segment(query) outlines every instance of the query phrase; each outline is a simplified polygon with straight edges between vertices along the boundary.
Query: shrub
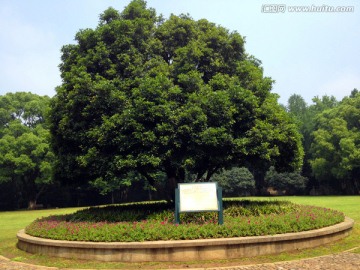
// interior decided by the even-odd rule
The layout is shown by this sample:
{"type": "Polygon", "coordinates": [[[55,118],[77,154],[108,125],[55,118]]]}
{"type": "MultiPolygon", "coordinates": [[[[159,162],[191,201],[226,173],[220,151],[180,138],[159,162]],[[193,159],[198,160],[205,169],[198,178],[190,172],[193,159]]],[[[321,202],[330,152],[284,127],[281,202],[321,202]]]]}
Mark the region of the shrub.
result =
{"type": "Polygon", "coordinates": [[[304,177],[298,172],[288,172],[280,173],[276,171],[274,167],[270,167],[270,168],[265,177],[265,180],[268,186],[280,191],[285,191],[287,195],[299,194],[303,194],[305,190],[307,182],[308,182],[308,178],[304,177]]]}
{"type": "Polygon", "coordinates": [[[223,190],[224,195],[231,196],[241,196],[249,194],[252,194],[255,188],[255,181],[253,176],[249,170],[244,167],[238,168],[240,167],[234,167],[229,170],[225,170],[212,176],[211,180],[219,183],[223,190]]]}

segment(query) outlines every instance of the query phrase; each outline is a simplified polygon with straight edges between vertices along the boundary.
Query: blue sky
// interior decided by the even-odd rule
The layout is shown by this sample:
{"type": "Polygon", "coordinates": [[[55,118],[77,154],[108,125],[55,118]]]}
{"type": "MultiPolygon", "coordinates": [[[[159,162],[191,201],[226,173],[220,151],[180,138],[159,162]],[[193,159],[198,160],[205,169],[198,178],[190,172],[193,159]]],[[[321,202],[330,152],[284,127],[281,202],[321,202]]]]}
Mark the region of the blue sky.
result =
{"type": "MultiPolygon", "coordinates": [[[[273,91],[281,96],[279,100],[284,105],[291,94],[300,94],[309,104],[314,96],[333,95],[340,100],[355,88],[360,89],[360,1],[302,0],[297,1],[273,0],[250,1],[230,0],[147,0],[148,6],[154,8],[166,18],[171,14],[189,13],[196,20],[205,18],[232,31],[237,31],[246,38],[246,51],[262,61],[265,74],[275,80],[273,91]],[[354,12],[290,12],[288,7],[293,6],[354,6],[354,12]],[[267,4],[285,4],[285,12],[271,13],[262,12],[262,7],[269,11],[267,4]]],[[[0,95],[10,92],[28,91],[42,95],[55,96],[55,86],[62,84],[58,67],[60,60],[60,50],[63,45],[73,43],[76,32],[80,29],[97,27],[100,12],[111,6],[120,11],[131,1],[125,0],[0,0],[0,95]]]]}

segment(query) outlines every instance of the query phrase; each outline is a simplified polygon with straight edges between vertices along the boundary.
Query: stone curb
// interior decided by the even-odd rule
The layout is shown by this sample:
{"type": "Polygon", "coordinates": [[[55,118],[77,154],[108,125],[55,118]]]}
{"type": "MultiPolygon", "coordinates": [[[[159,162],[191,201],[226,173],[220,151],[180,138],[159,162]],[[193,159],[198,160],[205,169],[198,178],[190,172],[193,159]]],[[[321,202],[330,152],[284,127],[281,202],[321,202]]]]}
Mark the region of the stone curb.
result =
{"type": "MultiPolygon", "coordinates": [[[[348,253],[352,251],[360,248],[360,247],[355,247],[348,250],[343,251],[338,254],[333,254],[314,257],[302,259],[298,260],[284,261],[269,263],[251,264],[235,266],[213,267],[208,267],[188,268],[190,267],[183,268],[179,268],[173,269],[167,268],[167,270],[180,270],[184,269],[191,270],[218,270],[251,269],[268,269],[275,266],[277,270],[286,268],[281,267],[288,264],[297,264],[297,263],[301,264],[308,261],[319,261],[319,260],[333,257],[348,253]]],[[[59,270],[63,268],[42,266],[12,261],[9,259],[0,255],[0,269],[14,269],[18,270],[19,268],[24,269],[43,270],[41,269],[48,270],[59,270]],[[1,261],[5,261],[8,266],[4,266],[7,268],[1,268],[1,261]],[[22,266],[27,268],[21,268],[22,266]]],[[[68,270],[95,270],[93,269],[85,269],[65,268],[68,270]]],[[[302,266],[301,269],[306,270],[302,266]]],[[[296,268],[291,267],[292,270],[296,268]]],[[[105,270],[110,270],[108,269],[102,269],[105,270]]],[[[326,267],[328,266],[322,265],[326,267]]]]}

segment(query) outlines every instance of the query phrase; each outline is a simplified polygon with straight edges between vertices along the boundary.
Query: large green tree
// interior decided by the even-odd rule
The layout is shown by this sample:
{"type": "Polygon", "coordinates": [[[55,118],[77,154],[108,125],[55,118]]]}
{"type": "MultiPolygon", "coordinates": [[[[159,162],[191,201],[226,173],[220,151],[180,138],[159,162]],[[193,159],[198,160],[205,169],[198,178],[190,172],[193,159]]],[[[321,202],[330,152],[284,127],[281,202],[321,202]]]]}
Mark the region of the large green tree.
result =
{"type": "Polygon", "coordinates": [[[296,169],[301,165],[302,151],[299,135],[294,124],[277,102],[277,96],[271,93],[272,80],[264,76],[260,61],[244,52],[244,39],[241,35],[203,19],[196,21],[187,15],[171,16],[166,21],[141,0],[134,0],[121,13],[111,8],[101,14],[98,28],[80,30],[76,35],[76,44],[64,46],[62,50],[62,63],[60,67],[63,82],[52,102],[51,130],[53,135],[53,144],[57,159],[57,176],[67,182],[92,181],[95,185],[112,187],[124,185],[129,173],[138,172],[152,185],[159,170],[166,174],[171,188],[184,179],[186,172],[196,175],[195,179],[209,180],[214,173],[225,167],[253,164],[254,168],[273,165],[283,169],[296,169]]]}
{"type": "Polygon", "coordinates": [[[46,186],[52,182],[52,164],[54,157],[50,145],[50,133],[45,121],[45,115],[49,108],[50,97],[44,96],[39,96],[34,94],[21,92],[9,93],[0,97],[0,183],[9,182],[15,187],[14,197],[13,199],[18,201],[22,199],[27,200],[29,208],[34,208],[36,204],[37,199],[46,186]]]}

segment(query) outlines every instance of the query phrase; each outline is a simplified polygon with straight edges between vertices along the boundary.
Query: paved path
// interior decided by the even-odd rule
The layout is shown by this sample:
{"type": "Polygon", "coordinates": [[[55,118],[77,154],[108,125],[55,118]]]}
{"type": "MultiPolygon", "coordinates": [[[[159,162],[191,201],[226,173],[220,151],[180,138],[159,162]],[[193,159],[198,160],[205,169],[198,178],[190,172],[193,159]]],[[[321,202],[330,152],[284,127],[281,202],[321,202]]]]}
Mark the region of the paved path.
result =
{"type": "MultiPolygon", "coordinates": [[[[338,254],[330,255],[307,259],[293,261],[263,264],[243,266],[219,267],[213,268],[205,268],[209,270],[360,270],[360,254],[349,251],[338,254]]],[[[0,269],[4,270],[58,270],[62,268],[50,267],[38,266],[32,265],[16,262],[11,261],[4,257],[0,256],[0,269]]],[[[196,268],[199,270],[203,270],[204,268],[196,268]]]]}

